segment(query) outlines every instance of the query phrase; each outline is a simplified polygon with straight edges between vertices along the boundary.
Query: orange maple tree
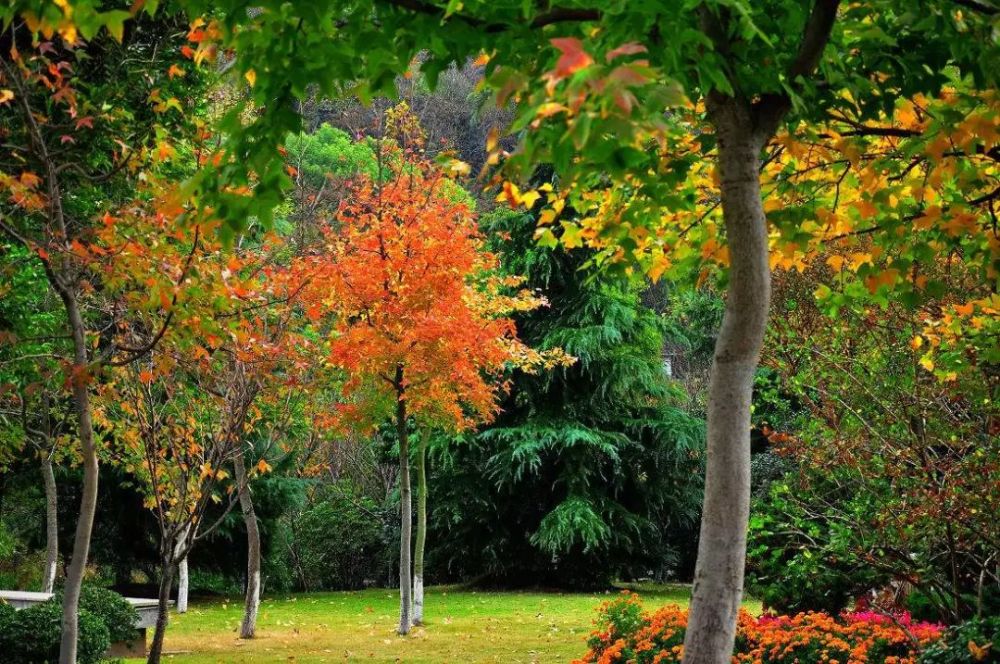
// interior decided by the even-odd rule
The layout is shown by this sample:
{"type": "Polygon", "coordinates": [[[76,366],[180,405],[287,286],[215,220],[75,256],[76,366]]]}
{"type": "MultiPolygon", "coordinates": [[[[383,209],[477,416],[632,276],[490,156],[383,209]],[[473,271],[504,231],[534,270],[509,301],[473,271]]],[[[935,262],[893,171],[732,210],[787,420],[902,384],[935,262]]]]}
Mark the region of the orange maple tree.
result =
{"type": "Polygon", "coordinates": [[[536,352],[519,341],[510,313],[545,305],[542,297],[517,287],[519,280],[497,274],[498,258],[485,250],[467,196],[438,168],[408,152],[387,145],[382,178],[361,180],[340,206],[335,223],[324,227],[325,249],[301,259],[307,316],[316,322],[331,314],[328,362],[345,373],[341,404],[332,417],[338,425],[376,426],[392,419],[398,436],[403,528],[401,547],[401,634],[410,629],[410,534],[411,508],[408,431],[411,420],[421,427],[462,430],[494,418],[498,394],[507,386],[501,374],[513,364],[532,371],[569,361],[563,352],[536,352]]]}

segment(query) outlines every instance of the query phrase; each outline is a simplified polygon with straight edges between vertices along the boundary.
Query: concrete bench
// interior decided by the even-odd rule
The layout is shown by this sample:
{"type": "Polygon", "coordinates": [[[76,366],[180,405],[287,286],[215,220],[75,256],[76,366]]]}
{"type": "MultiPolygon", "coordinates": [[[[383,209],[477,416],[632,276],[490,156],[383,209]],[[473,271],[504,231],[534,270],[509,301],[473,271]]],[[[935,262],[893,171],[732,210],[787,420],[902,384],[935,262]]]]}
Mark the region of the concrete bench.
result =
{"type": "MultiPolygon", "coordinates": [[[[132,641],[113,643],[107,653],[109,657],[141,657],[146,655],[146,635],[147,629],[155,627],[157,616],[158,603],[156,599],[126,597],[125,599],[135,608],[138,614],[138,619],[135,625],[136,631],[136,639],[132,641]]],[[[0,590],[0,601],[4,601],[17,610],[26,608],[49,600],[53,595],[49,593],[0,590]]]]}

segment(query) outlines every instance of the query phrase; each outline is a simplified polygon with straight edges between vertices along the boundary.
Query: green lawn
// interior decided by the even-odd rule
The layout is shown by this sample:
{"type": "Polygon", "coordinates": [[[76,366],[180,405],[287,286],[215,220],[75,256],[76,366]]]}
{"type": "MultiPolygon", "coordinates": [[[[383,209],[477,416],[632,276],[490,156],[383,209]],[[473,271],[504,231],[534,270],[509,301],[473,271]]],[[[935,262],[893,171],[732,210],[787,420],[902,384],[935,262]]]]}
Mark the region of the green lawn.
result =
{"type": "MultiPolygon", "coordinates": [[[[584,640],[592,629],[596,607],[613,593],[574,594],[529,592],[485,592],[451,587],[429,588],[425,606],[426,627],[414,629],[408,637],[396,636],[398,594],[390,590],[305,594],[269,597],[263,601],[258,624],[258,638],[248,642],[236,638],[242,611],[242,598],[193,603],[187,615],[172,615],[166,639],[167,661],[180,664],[296,662],[302,664],[343,661],[436,663],[501,662],[506,663],[567,662],[585,652],[584,640]]],[[[687,602],[687,588],[670,586],[644,586],[637,589],[650,606],[687,602]]]]}

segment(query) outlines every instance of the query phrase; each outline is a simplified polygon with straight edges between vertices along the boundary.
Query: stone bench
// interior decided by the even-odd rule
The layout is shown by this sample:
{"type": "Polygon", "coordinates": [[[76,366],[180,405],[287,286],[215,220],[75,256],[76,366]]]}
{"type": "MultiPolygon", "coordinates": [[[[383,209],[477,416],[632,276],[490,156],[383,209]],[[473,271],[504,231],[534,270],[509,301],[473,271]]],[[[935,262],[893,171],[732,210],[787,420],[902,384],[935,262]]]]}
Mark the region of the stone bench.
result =
{"type": "MultiPolygon", "coordinates": [[[[155,627],[157,617],[158,603],[156,599],[126,597],[125,599],[135,608],[139,616],[135,625],[136,631],[136,637],[134,641],[121,642],[113,643],[107,652],[108,657],[141,657],[146,655],[146,635],[147,629],[155,627]]],[[[26,608],[49,600],[53,595],[49,593],[0,590],[0,601],[4,601],[17,610],[26,608]]]]}

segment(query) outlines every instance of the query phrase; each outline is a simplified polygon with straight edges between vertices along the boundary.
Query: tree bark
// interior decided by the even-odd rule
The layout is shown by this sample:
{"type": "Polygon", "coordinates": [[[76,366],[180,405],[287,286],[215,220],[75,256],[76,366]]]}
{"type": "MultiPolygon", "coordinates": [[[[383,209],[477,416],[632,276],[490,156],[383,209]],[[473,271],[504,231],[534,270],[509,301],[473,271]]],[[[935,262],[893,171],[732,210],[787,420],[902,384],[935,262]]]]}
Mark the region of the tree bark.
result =
{"type": "Polygon", "coordinates": [[[261,547],[258,523],[248,483],[243,459],[239,458],[234,462],[235,476],[239,489],[239,500],[247,533],[248,554],[247,569],[247,581],[244,614],[241,625],[240,638],[245,639],[254,638],[260,602],[261,547]]]}
{"type": "Polygon", "coordinates": [[[699,548],[683,657],[684,664],[725,664],[731,661],[738,610],[742,599],[750,493],[750,412],[753,383],[767,322],[770,297],[770,280],[768,239],[759,178],[760,155],[764,142],[755,134],[751,106],[743,99],[729,97],[710,99],[709,112],[717,133],[723,217],[730,254],[729,286],[723,320],[715,348],[708,395],[706,479],[699,548]]]}
{"type": "Polygon", "coordinates": [[[411,589],[411,541],[412,519],[412,500],[409,470],[409,457],[406,406],[402,389],[403,379],[401,366],[397,370],[397,399],[396,418],[397,434],[399,441],[399,478],[401,509],[400,566],[399,570],[400,590],[400,618],[398,632],[401,636],[408,634],[412,625],[411,614],[411,589]]]}
{"type": "Polygon", "coordinates": [[[418,496],[417,511],[417,527],[414,558],[413,617],[413,625],[423,625],[424,589],[424,552],[426,540],[427,520],[427,501],[428,493],[426,471],[426,453],[429,431],[424,431],[418,444],[417,469],[418,496]]]}
{"type": "Polygon", "coordinates": [[[175,546],[175,559],[180,558],[177,564],[178,572],[178,582],[176,611],[180,614],[186,613],[188,608],[189,584],[188,556],[179,557],[186,543],[190,525],[183,529],[177,539],[175,546]]]}
{"type": "Polygon", "coordinates": [[[158,599],[158,611],[154,634],[147,658],[147,664],[159,664],[162,654],[165,634],[169,618],[169,602],[171,593],[173,572],[174,567],[172,557],[169,555],[161,560],[160,569],[160,581],[158,599]]]}
{"type": "Polygon", "coordinates": [[[62,627],[59,664],[77,664],[78,607],[81,588],[88,558],[97,500],[99,472],[98,460],[93,437],[93,427],[88,385],[89,377],[85,372],[89,364],[84,323],[75,294],[60,285],[57,289],[66,310],[74,345],[74,369],[77,374],[72,377],[72,392],[78,423],[78,433],[82,458],[83,478],[79,517],[77,521],[71,560],[66,576],[63,604],[62,627]]]}
{"type": "Polygon", "coordinates": [[[58,505],[57,490],[53,466],[50,456],[46,455],[42,458],[41,467],[46,505],[46,560],[42,585],[42,592],[47,593],[53,592],[58,562],[58,505]]]}

